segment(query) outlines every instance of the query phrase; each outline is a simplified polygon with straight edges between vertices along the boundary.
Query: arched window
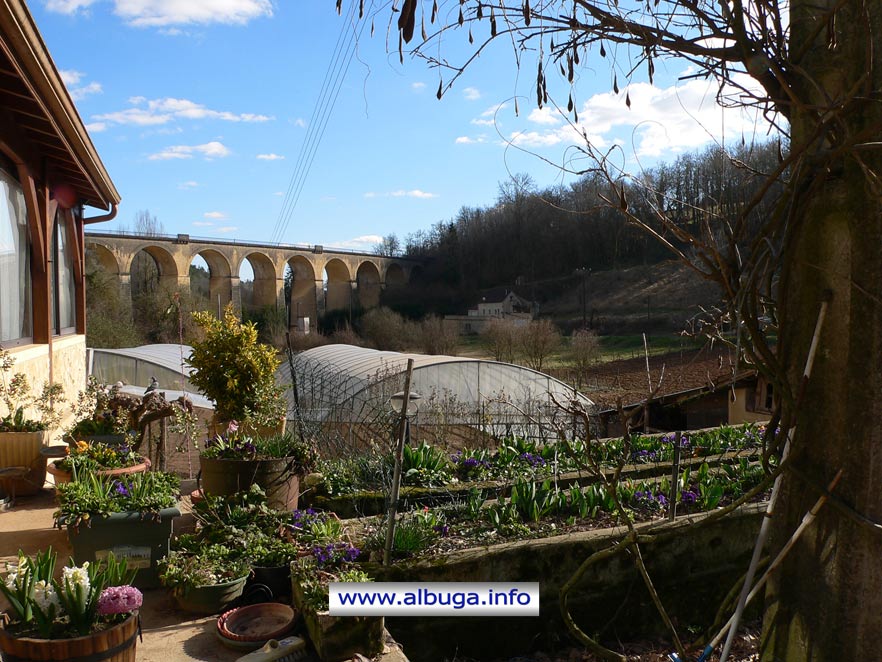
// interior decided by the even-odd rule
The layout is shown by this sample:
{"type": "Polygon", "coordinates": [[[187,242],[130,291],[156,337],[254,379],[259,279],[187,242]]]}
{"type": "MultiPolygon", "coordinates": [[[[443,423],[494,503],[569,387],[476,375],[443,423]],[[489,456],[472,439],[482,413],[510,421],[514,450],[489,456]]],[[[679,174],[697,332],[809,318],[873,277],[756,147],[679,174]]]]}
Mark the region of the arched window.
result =
{"type": "Polygon", "coordinates": [[[32,335],[32,317],[30,255],[26,206],[22,187],[12,173],[12,169],[5,160],[0,160],[0,342],[9,345],[29,343],[32,335]]]}

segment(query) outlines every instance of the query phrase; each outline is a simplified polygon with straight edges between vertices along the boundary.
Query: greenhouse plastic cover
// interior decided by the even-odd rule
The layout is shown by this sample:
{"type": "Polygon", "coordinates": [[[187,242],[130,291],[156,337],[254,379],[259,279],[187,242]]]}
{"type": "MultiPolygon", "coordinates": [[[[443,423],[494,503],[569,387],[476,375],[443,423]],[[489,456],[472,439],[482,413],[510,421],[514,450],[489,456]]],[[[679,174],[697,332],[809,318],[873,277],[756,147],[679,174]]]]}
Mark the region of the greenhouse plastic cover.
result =
{"type": "MultiPolygon", "coordinates": [[[[402,389],[408,359],[415,360],[411,390],[419,393],[425,400],[455,402],[467,410],[492,408],[500,415],[503,409],[511,410],[513,406],[524,414],[524,407],[555,407],[555,402],[569,404],[576,400],[587,412],[593,409],[593,402],[571,387],[550,376],[525,367],[494,361],[453,356],[410,354],[369,349],[349,345],[333,344],[308,350],[295,357],[294,364],[301,414],[308,420],[358,420],[369,409],[387,406],[389,396],[402,389]]],[[[290,375],[288,365],[282,365],[281,375],[290,375]]],[[[289,391],[289,412],[293,406],[293,393],[289,391]]]]}

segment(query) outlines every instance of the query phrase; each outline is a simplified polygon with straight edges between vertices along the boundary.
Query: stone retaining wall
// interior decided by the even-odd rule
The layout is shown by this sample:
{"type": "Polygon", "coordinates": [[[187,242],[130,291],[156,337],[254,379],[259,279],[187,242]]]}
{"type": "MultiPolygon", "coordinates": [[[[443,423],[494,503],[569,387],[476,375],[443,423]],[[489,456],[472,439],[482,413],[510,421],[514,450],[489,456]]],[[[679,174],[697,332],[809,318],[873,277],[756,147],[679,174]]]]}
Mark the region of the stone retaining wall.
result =
{"type": "MultiPolygon", "coordinates": [[[[454,657],[479,660],[511,657],[538,648],[545,650],[574,643],[563,625],[558,604],[559,591],[586,557],[623,539],[625,528],[569,534],[536,540],[521,541],[461,551],[423,561],[397,564],[389,568],[375,567],[369,570],[379,581],[540,581],[540,618],[489,618],[467,617],[435,618],[387,618],[387,627],[414,662],[431,662],[454,657]]],[[[695,637],[689,633],[710,625],[722,599],[747,568],[766,504],[752,504],[718,521],[695,527],[706,515],[680,517],[673,522],[644,525],[643,532],[674,532],[655,543],[641,546],[643,557],[662,601],[686,641],[695,637]]],[[[581,583],[570,594],[570,609],[574,619],[584,631],[606,642],[660,635],[666,632],[631,559],[623,553],[591,567],[581,583]]]]}

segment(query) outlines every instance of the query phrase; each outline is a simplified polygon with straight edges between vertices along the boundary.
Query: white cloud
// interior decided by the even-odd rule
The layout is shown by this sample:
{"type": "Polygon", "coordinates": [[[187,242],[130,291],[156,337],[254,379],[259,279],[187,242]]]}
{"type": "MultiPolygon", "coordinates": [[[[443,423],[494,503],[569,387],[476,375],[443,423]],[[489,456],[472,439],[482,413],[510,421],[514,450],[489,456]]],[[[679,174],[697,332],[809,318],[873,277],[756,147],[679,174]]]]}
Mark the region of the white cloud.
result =
{"type": "Polygon", "coordinates": [[[483,136],[472,137],[466,136],[460,136],[455,139],[455,144],[480,144],[486,142],[486,138],[483,136]]]}
{"type": "MultiPolygon", "coordinates": [[[[526,120],[543,128],[517,130],[508,132],[508,143],[527,149],[535,149],[584,143],[583,131],[595,147],[604,148],[614,144],[631,144],[626,148],[638,157],[657,158],[696,149],[712,140],[730,140],[743,134],[751,135],[757,131],[758,117],[742,109],[720,107],[716,101],[717,86],[712,82],[696,79],[664,88],[644,83],[633,84],[618,94],[611,92],[594,95],[581,105],[578,125],[568,122],[556,112],[545,109],[532,111],[526,120]],[[626,94],[630,96],[630,110],[625,102],[626,94]]],[[[749,89],[757,85],[744,76],[738,83],[749,89]]],[[[466,145],[472,140],[456,139],[466,145]]],[[[728,93],[736,94],[734,89],[728,93]]]]}
{"type": "Polygon", "coordinates": [[[209,119],[233,122],[265,122],[274,118],[262,114],[244,113],[239,114],[227,111],[212,110],[201,104],[185,99],[163,98],[148,100],[144,97],[137,96],[128,99],[132,107],[123,110],[93,116],[94,120],[115,124],[144,126],[161,125],[177,120],[194,120],[209,119]]]}
{"type": "Polygon", "coordinates": [[[300,128],[306,128],[307,124],[305,120],[302,118],[296,118],[293,122],[294,125],[300,128]]]}
{"type": "Polygon", "coordinates": [[[210,227],[214,225],[214,223],[209,221],[194,221],[191,225],[198,227],[210,227]]]}
{"type": "MultiPolygon", "coordinates": [[[[595,95],[585,102],[579,113],[580,123],[598,134],[610,133],[615,129],[630,128],[633,133],[634,151],[638,156],[657,157],[665,153],[676,153],[697,148],[711,140],[721,140],[755,132],[758,119],[753,113],[737,108],[722,108],[716,103],[717,84],[696,78],[667,88],[659,88],[647,83],[633,84],[618,94],[610,93],[595,95]],[[630,96],[631,104],[630,111],[625,104],[626,91],[630,96]]],[[[758,87],[756,82],[744,75],[736,82],[749,89],[758,87]]]]}
{"type": "Polygon", "coordinates": [[[68,87],[77,85],[82,78],[84,74],[80,72],[73,70],[59,70],[59,74],[61,78],[64,83],[68,87]]]}
{"type": "Polygon", "coordinates": [[[285,156],[272,153],[266,154],[259,154],[255,157],[260,160],[274,161],[277,160],[284,160],[285,156]]]}
{"type": "MultiPolygon", "coordinates": [[[[129,25],[140,27],[154,27],[163,28],[174,25],[201,24],[219,23],[223,24],[244,25],[257,18],[274,16],[271,0],[113,0],[114,13],[129,25]]],[[[73,14],[94,4],[98,0],[47,0],[47,10],[67,14],[73,14]]]]}
{"type": "Polygon", "coordinates": [[[383,241],[383,237],[376,235],[364,235],[358,237],[338,242],[326,244],[327,247],[332,248],[366,251],[372,250],[375,246],[383,241]]]}
{"type": "Polygon", "coordinates": [[[274,196],[278,196],[279,197],[284,196],[284,192],[280,191],[277,191],[273,193],[274,196]]]}
{"type": "Polygon", "coordinates": [[[238,230],[238,227],[234,226],[224,226],[216,228],[215,232],[223,234],[234,232],[238,230]]]}
{"type": "Polygon", "coordinates": [[[406,190],[401,189],[385,193],[367,192],[362,196],[366,198],[391,197],[409,197],[423,199],[427,199],[439,197],[438,194],[426,192],[419,189],[406,190]]]}
{"type": "Polygon", "coordinates": [[[81,72],[73,70],[58,70],[61,78],[68,90],[72,99],[78,101],[92,94],[102,93],[102,86],[96,82],[91,82],[84,85],[80,85],[85,75],[81,72]]]}
{"type": "Polygon", "coordinates": [[[505,102],[492,106],[480,114],[483,117],[492,117],[496,115],[500,111],[508,107],[508,103],[505,102]]]}
{"type": "Polygon", "coordinates": [[[477,100],[481,98],[481,92],[477,88],[471,87],[467,87],[463,89],[463,95],[466,100],[473,101],[477,100]]]}
{"type": "Polygon", "coordinates": [[[48,0],[46,3],[47,10],[59,13],[67,14],[71,14],[83,9],[87,8],[93,4],[97,0],[48,0]]]}
{"type": "Polygon", "coordinates": [[[216,211],[212,211],[208,212],[205,212],[203,215],[205,218],[218,219],[218,220],[227,218],[227,216],[224,212],[216,211]]]}
{"type": "Polygon", "coordinates": [[[232,152],[222,143],[214,141],[200,145],[183,145],[171,146],[166,148],[160,152],[150,155],[148,160],[158,160],[189,159],[196,155],[200,155],[207,160],[229,156],[232,152]]]}
{"type": "Polygon", "coordinates": [[[411,89],[415,91],[421,91],[425,89],[427,85],[423,82],[414,82],[412,83],[411,84],[411,89]]]}
{"type": "Polygon", "coordinates": [[[93,133],[98,133],[106,130],[107,126],[105,122],[93,122],[84,125],[88,132],[93,133]]]}
{"type": "Polygon", "coordinates": [[[549,106],[544,106],[541,108],[534,108],[530,113],[528,117],[529,121],[537,124],[546,125],[556,125],[560,123],[561,119],[560,115],[556,110],[552,110],[549,106]]]}
{"type": "Polygon", "coordinates": [[[198,182],[191,180],[180,183],[177,188],[183,190],[187,190],[192,189],[198,187],[198,182]]]}

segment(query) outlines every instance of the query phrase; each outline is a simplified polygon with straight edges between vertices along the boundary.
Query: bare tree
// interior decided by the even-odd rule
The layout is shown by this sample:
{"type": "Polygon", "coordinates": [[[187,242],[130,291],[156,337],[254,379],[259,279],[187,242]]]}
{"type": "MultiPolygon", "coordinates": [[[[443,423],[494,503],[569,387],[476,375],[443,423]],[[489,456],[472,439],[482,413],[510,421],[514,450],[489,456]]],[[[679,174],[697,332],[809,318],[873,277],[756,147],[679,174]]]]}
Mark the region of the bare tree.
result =
{"type": "Polygon", "coordinates": [[[425,354],[436,355],[455,355],[459,339],[456,326],[437,316],[430,316],[419,322],[419,337],[422,350],[425,354]]]}
{"type": "Polygon", "coordinates": [[[542,371],[552,353],[560,346],[561,336],[555,325],[548,319],[530,321],[525,325],[517,327],[517,344],[527,366],[538,371],[542,371]]]}
{"type": "Polygon", "coordinates": [[[374,246],[374,253],[378,255],[387,256],[397,256],[401,254],[401,244],[396,234],[392,233],[383,237],[381,241],[374,246]]]}
{"type": "MultiPolygon", "coordinates": [[[[465,72],[469,64],[496,39],[511,44],[514,64],[536,72],[535,102],[564,108],[578,132],[577,83],[583,69],[608,57],[613,90],[644,75],[652,83],[658,58],[674,57],[692,66],[694,74],[717,82],[721,103],[760,110],[782,140],[780,164],[758,175],[767,184],[730,219],[710,209],[686,221],[672,214],[673,193],[646,189],[643,197],[654,215],[652,224],[634,213],[635,199],[623,193],[626,174],[613,168],[609,153],[587,142],[579,148],[607,183],[606,200],[709,279],[719,284],[728,304],[724,316],[737,332],[735,343],[742,361],[760,371],[773,386],[777,404],[767,440],[767,456],[780,456],[787,438],[792,447],[774,523],[773,549],[780,549],[833,475],[842,468],[845,478],[837,489],[838,507],[826,507],[772,576],[767,591],[762,654],[763,660],[874,660],[882,646],[882,578],[877,571],[882,500],[878,498],[878,476],[882,474],[882,426],[873,424],[882,408],[882,247],[882,144],[876,140],[882,129],[882,47],[882,3],[868,0],[732,0],[721,2],[683,0],[625,3],[614,0],[464,0],[440,3],[404,0],[367,6],[389,20],[401,49],[419,33],[423,41],[413,51],[440,72],[439,97],[465,72]],[[820,350],[810,381],[803,374],[822,302],[829,302],[828,320],[819,338],[820,350]],[[449,62],[444,56],[448,33],[458,32],[467,40],[478,39],[463,63],[449,62]],[[548,80],[558,70],[571,85],[567,100],[556,100],[548,80]],[[749,212],[764,202],[770,210],[759,227],[749,228],[749,212]],[[777,348],[770,345],[770,327],[777,337],[777,348]],[[433,27],[437,16],[450,23],[433,27]],[[768,198],[779,183],[780,196],[768,198]]],[[[624,106],[632,104],[626,87],[624,106]]]]}
{"type": "Polygon", "coordinates": [[[360,323],[360,335],[371,345],[377,349],[392,351],[401,351],[407,348],[412,342],[413,331],[411,323],[406,320],[399,314],[386,307],[372,308],[362,316],[360,323]]]}
{"type": "Polygon", "coordinates": [[[493,355],[495,361],[513,362],[515,358],[517,327],[513,321],[500,318],[495,318],[487,322],[482,330],[482,334],[487,340],[489,344],[489,348],[493,355]]]}
{"type": "Polygon", "coordinates": [[[573,364],[577,384],[580,388],[590,368],[597,363],[600,357],[600,342],[597,334],[593,331],[586,329],[581,329],[573,332],[570,343],[570,357],[573,364]]]}

